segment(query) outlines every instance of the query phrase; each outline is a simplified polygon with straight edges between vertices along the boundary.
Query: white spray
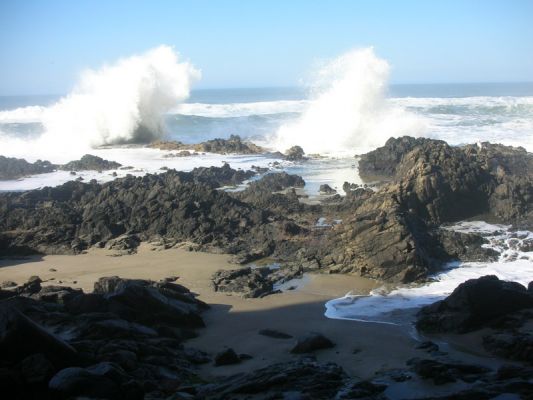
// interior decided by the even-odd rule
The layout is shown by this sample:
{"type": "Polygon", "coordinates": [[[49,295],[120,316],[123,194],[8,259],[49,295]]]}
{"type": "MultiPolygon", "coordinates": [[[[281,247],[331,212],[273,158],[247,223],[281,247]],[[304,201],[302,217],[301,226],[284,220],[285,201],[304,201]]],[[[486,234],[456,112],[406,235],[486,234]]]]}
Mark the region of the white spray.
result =
{"type": "Polygon", "coordinates": [[[122,59],[111,65],[105,66],[97,70],[88,70],[83,73],[79,82],[70,94],[48,108],[28,110],[43,123],[45,132],[35,141],[13,140],[1,145],[7,149],[3,153],[18,153],[20,149],[26,157],[34,152],[45,157],[55,153],[69,151],[67,158],[71,159],[73,152],[77,154],[102,145],[133,142],[145,142],[162,136],[164,132],[163,115],[188,97],[192,83],[200,77],[200,73],[188,62],[180,61],[177,53],[170,46],[160,46],[143,54],[122,59]]]}
{"type": "Polygon", "coordinates": [[[273,146],[282,151],[293,145],[301,145],[307,153],[353,154],[355,150],[370,149],[382,145],[389,137],[407,134],[416,136],[424,126],[423,121],[418,117],[407,112],[402,108],[386,102],[385,95],[389,72],[388,62],[377,57],[372,48],[350,51],[332,61],[319,70],[313,89],[317,94],[299,119],[281,127],[274,138],[273,146]]]}

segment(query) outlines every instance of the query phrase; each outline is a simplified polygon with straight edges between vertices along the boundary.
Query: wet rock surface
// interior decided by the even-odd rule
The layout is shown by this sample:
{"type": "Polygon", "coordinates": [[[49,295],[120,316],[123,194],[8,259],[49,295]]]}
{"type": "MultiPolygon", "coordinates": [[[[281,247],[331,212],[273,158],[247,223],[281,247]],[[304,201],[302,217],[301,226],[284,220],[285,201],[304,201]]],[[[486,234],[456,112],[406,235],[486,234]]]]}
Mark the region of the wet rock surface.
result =
{"type": "Polygon", "coordinates": [[[298,146],[293,146],[286,151],[284,155],[284,158],[289,161],[303,161],[307,159],[304,155],[305,155],[305,153],[302,147],[298,146]]]}
{"type": "Polygon", "coordinates": [[[23,159],[21,159],[6,157],[0,155],[0,180],[9,180],[22,178],[26,176],[52,172],[56,170],[57,166],[47,161],[38,160],[34,163],[30,163],[23,159]]]}
{"type": "Polygon", "coordinates": [[[229,139],[223,139],[219,138],[210,140],[196,144],[186,144],[175,141],[167,142],[161,141],[157,141],[150,144],[149,147],[156,148],[163,150],[177,150],[181,151],[192,150],[198,152],[205,152],[223,154],[261,154],[267,152],[263,148],[252,143],[243,141],[238,135],[231,135],[229,139]]]}
{"type": "Polygon", "coordinates": [[[102,171],[116,169],[120,168],[122,165],[114,161],[109,161],[97,156],[86,154],[79,160],[75,160],[63,165],[59,166],[59,169],[70,171],[82,171],[89,170],[102,171]]]}
{"type": "Polygon", "coordinates": [[[476,279],[471,279],[461,284],[445,299],[422,308],[418,314],[417,329],[427,332],[453,332],[464,333],[495,324],[497,320],[514,312],[533,307],[533,294],[519,283],[499,280],[496,276],[489,275],[476,279]]]}
{"type": "Polygon", "coordinates": [[[315,257],[321,266],[336,272],[353,272],[374,278],[391,281],[408,282],[422,278],[442,267],[443,263],[455,259],[489,259],[495,255],[475,253],[467,249],[476,239],[472,236],[460,238],[438,232],[437,227],[443,223],[456,221],[485,213],[504,222],[523,227],[532,227],[533,156],[523,149],[485,143],[460,147],[452,147],[442,141],[405,137],[397,139],[389,139],[386,145],[361,157],[359,167],[362,176],[381,176],[391,181],[375,192],[364,191],[347,186],[349,193],[342,204],[335,207],[343,213],[343,223],[333,228],[322,245],[308,252],[308,257],[315,257]],[[449,247],[451,239],[465,239],[459,250],[456,245],[449,247]]]}

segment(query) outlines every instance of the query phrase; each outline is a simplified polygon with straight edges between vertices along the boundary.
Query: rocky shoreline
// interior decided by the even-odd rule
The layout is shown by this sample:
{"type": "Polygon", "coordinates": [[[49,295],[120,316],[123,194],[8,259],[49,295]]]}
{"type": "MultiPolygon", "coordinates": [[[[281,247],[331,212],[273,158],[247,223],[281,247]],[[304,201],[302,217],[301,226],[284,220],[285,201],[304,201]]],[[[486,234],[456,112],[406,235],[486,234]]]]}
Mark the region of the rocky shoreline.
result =
{"type": "MultiPolygon", "coordinates": [[[[227,165],[182,172],[170,170],[160,174],[120,178],[107,183],[72,181],[59,186],[24,192],[0,194],[0,256],[9,257],[37,254],[79,254],[98,247],[124,254],[135,253],[139,245],[146,242],[168,249],[186,244],[191,250],[231,254],[236,268],[213,273],[212,290],[252,298],[277,295],[277,285],[309,273],[350,274],[396,284],[422,282],[452,260],[490,262],[500,254],[487,246],[484,236],[442,229],[442,225],[482,215],[521,229],[533,229],[533,155],[522,149],[487,143],[455,147],[438,140],[404,137],[387,141],[384,146],[359,157],[359,172],[364,179],[381,184],[375,189],[345,182],[343,197],[324,186],[321,190],[327,195],[320,204],[310,205],[302,202],[298,191],[306,182],[298,175],[236,170],[227,165]],[[255,178],[243,191],[227,192],[219,188],[240,183],[255,178]],[[334,224],[316,224],[322,217],[343,220],[334,224]],[[248,265],[268,259],[267,267],[248,265]]],[[[373,379],[360,379],[348,374],[338,365],[316,361],[313,352],[336,345],[329,338],[311,333],[296,344],[294,352],[312,355],[207,383],[197,373],[195,365],[214,362],[220,365],[246,362],[247,355],[225,350],[218,354],[209,354],[183,346],[204,323],[202,313],[209,307],[171,277],[160,282],[106,277],[97,281],[91,294],[65,286],[42,286],[38,276],[18,287],[0,289],[0,348],[5,355],[0,366],[0,380],[13,396],[51,398],[91,397],[96,398],[170,398],[175,399],[314,398],[318,399],[393,398],[386,395],[405,382],[431,382],[436,386],[452,384],[449,392],[426,398],[489,398],[505,392],[526,396],[533,391],[530,380],[532,352],[533,283],[528,288],[490,276],[462,283],[448,298],[419,310],[416,327],[424,334],[468,334],[489,329],[476,342],[488,352],[505,362],[495,369],[454,359],[432,342],[420,344],[427,357],[406,359],[404,369],[378,371],[373,379]]],[[[182,144],[159,143],[154,147],[180,151],[228,151],[254,154],[265,150],[234,137],[225,142],[209,141],[209,150],[182,148],[182,144]]],[[[118,168],[120,164],[86,157],[66,168],[118,168]]],[[[45,161],[13,168],[10,160],[9,170],[23,175],[36,168],[56,168],[45,161]]],[[[292,148],[284,158],[305,162],[302,148],[292,148]]]]}

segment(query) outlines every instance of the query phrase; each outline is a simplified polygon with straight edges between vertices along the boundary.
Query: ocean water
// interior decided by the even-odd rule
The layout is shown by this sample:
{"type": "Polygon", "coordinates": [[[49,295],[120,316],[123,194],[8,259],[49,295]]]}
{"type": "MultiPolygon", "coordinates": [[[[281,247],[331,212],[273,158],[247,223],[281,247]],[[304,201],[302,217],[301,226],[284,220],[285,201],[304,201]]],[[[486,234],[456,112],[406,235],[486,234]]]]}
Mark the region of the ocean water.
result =
{"type": "MultiPolygon", "coordinates": [[[[72,92],[65,95],[35,96],[0,96],[0,155],[24,158],[30,161],[43,159],[62,164],[89,152],[134,168],[103,172],[83,172],[74,177],[107,181],[114,179],[113,175],[157,173],[164,167],[187,171],[199,166],[218,166],[227,161],[232,167],[247,169],[253,165],[269,167],[278,159],[261,155],[244,156],[207,154],[180,158],[164,157],[169,152],[143,147],[140,142],[158,139],[168,139],[191,143],[237,135],[271,149],[282,151],[293,145],[301,145],[308,154],[321,154],[305,163],[282,162],[283,170],[301,175],[306,181],[306,191],[311,196],[317,196],[319,185],[325,183],[340,190],[344,181],[360,183],[355,156],[381,146],[391,136],[410,135],[443,139],[453,145],[488,141],[523,147],[533,152],[533,83],[491,83],[388,85],[389,65],[368,49],[357,50],[340,56],[320,69],[311,83],[304,87],[192,90],[200,75],[189,63],[181,61],[170,48],[162,46],[143,55],[122,60],[113,65],[85,73],[72,92]]],[[[443,297],[464,280],[489,273],[526,283],[533,279],[533,254],[521,254],[514,249],[515,256],[507,258],[508,249],[497,263],[450,265],[450,269],[434,277],[435,282],[422,286],[378,290],[366,298],[354,293],[328,303],[326,315],[332,318],[387,322],[395,321],[395,309],[411,309],[443,297]]],[[[12,181],[0,181],[0,191],[23,190],[59,184],[74,178],[67,172],[59,171],[12,181]]],[[[491,227],[487,233],[495,247],[513,235],[503,227],[491,227]]],[[[467,229],[481,229],[479,225],[467,229]]]]}

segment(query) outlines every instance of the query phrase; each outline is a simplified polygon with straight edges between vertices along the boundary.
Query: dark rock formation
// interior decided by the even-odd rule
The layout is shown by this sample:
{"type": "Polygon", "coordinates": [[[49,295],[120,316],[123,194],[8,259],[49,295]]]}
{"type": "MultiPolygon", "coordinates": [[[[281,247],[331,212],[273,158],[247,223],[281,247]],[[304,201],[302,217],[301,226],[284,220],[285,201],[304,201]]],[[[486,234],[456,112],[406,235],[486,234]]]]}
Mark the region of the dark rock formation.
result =
{"type": "Polygon", "coordinates": [[[486,276],[476,279],[471,279],[461,284],[445,299],[422,308],[418,314],[417,329],[427,332],[455,332],[462,333],[488,326],[496,320],[516,311],[528,308],[533,308],[533,295],[523,286],[515,282],[500,281],[496,276],[486,276]]]}
{"type": "Polygon", "coordinates": [[[260,394],[264,398],[294,398],[324,400],[333,399],[347,380],[347,376],[342,368],[332,363],[319,363],[312,361],[303,360],[281,364],[276,364],[245,374],[240,374],[224,378],[213,384],[204,386],[199,389],[197,394],[199,398],[211,400],[217,399],[224,400],[249,397],[260,394]]]}
{"type": "Polygon", "coordinates": [[[295,278],[301,277],[303,270],[301,266],[288,265],[277,269],[272,269],[268,267],[253,268],[249,267],[231,270],[219,270],[213,275],[212,280],[214,290],[217,291],[241,294],[244,298],[253,298],[262,297],[274,293],[274,284],[288,281],[295,278]]]}
{"type": "Polygon", "coordinates": [[[247,188],[241,192],[236,193],[235,196],[244,202],[249,203],[259,208],[271,210],[282,214],[303,212],[305,206],[300,202],[296,192],[291,188],[301,188],[305,186],[305,182],[300,176],[287,174],[285,171],[278,173],[272,173],[264,175],[260,180],[251,182],[247,188]],[[284,191],[286,193],[278,193],[284,191]]]}
{"type": "Polygon", "coordinates": [[[333,342],[322,334],[313,332],[305,336],[306,337],[299,338],[295,346],[291,349],[291,353],[298,354],[314,352],[314,351],[322,349],[331,348],[335,346],[333,342]]]}
{"type": "Polygon", "coordinates": [[[424,379],[431,379],[435,385],[441,385],[459,380],[467,382],[474,382],[491,370],[483,366],[467,364],[456,362],[447,362],[430,359],[412,359],[407,362],[414,372],[424,379]]]}
{"type": "MultiPolygon", "coordinates": [[[[404,137],[387,141],[386,145],[361,157],[359,165],[363,177],[379,175],[393,181],[373,193],[367,191],[356,193],[362,189],[351,190],[351,185],[342,210],[347,214],[340,225],[333,227],[322,244],[308,252],[307,257],[315,257],[322,267],[338,272],[354,272],[370,277],[394,281],[408,282],[425,277],[429,272],[437,270],[446,262],[456,258],[475,259],[495,256],[478,251],[478,255],[467,249],[468,245],[450,246],[451,234],[439,234],[436,228],[443,223],[456,221],[484,213],[488,213],[501,220],[521,226],[533,226],[532,221],[531,199],[533,194],[533,156],[522,149],[489,144],[452,147],[442,141],[404,137]]],[[[471,236],[465,238],[468,242],[479,241],[471,236]]]]}
{"type": "Polygon", "coordinates": [[[305,153],[301,146],[294,146],[290,148],[285,152],[285,159],[291,161],[302,161],[306,160],[305,153]]]}
{"type": "Polygon", "coordinates": [[[246,268],[231,270],[222,270],[218,271],[214,274],[212,279],[214,290],[217,291],[235,293],[239,293],[246,298],[252,298],[261,297],[272,292],[273,288],[272,282],[267,278],[271,271],[268,267],[259,268],[253,269],[248,267],[246,268]]]}
{"type": "Polygon", "coordinates": [[[121,164],[113,161],[104,160],[103,158],[89,154],[85,154],[80,160],[71,161],[68,163],[60,166],[59,168],[63,170],[70,171],[79,171],[90,170],[101,171],[108,170],[117,169],[122,166],[121,164]]]}
{"type": "Polygon", "coordinates": [[[226,365],[237,364],[241,362],[241,360],[234,350],[230,348],[229,348],[225,350],[224,350],[217,354],[215,356],[214,362],[216,366],[222,366],[226,365]]]}
{"type": "Polygon", "coordinates": [[[130,176],[104,184],[69,182],[57,187],[18,193],[0,193],[0,254],[48,253],[77,253],[97,243],[101,246],[111,239],[124,235],[135,235],[142,240],[164,237],[179,241],[193,241],[205,247],[217,246],[231,253],[237,253],[261,246],[266,255],[275,247],[276,236],[284,235],[281,217],[267,219],[268,212],[244,203],[224,192],[213,189],[249,177],[249,173],[233,170],[227,165],[220,168],[198,168],[189,173],[172,171],[157,175],[148,175],[138,178],[130,176]]]}
{"type": "Polygon", "coordinates": [[[22,178],[26,176],[52,172],[56,170],[57,166],[47,161],[38,160],[34,163],[30,163],[23,159],[5,157],[0,155],[0,180],[9,180],[22,178]]]}
{"type": "Polygon", "coordinates": [[[95,285],[95,293],[88,294],[63,286],[63,291],[74,294],[63,298],[45,296],[46,286],[35,292],[12,292],[13,296],[0,302],[0,381],[4,396],[11,398],[75,398],[142,399],[146,391],[148,398],[166,398],[180,387],[198,380],[193,364],[206,362],[206,354],[183,347],[182,342],[195,334],[192,329],[204,325],[200,313],[207,307],[183,286],[168,282],[157,282],[110,277],[100,279],[95,285]]]}
{"type": "Polygon", "coordinates": [[[332,195],[337,193],[337,191],[326,184],[322,184],[319,188],[319,193],[328,195],[332,195]]]}
{"type": "Polygon", "coordinates": [[[250,142],[243,142],[239,135],[231,135],[229,139],[221,139],[219,138],[210,140],[196,144],[186,144],[174,141],[172,142],[157,141],[150,144],[149,147],[156,148],[163,150],[181,150],[179,151],[192,150],[198,152],[206,152],[222,154],[260,154],[265,153],[265,149],[250,142]]]}

